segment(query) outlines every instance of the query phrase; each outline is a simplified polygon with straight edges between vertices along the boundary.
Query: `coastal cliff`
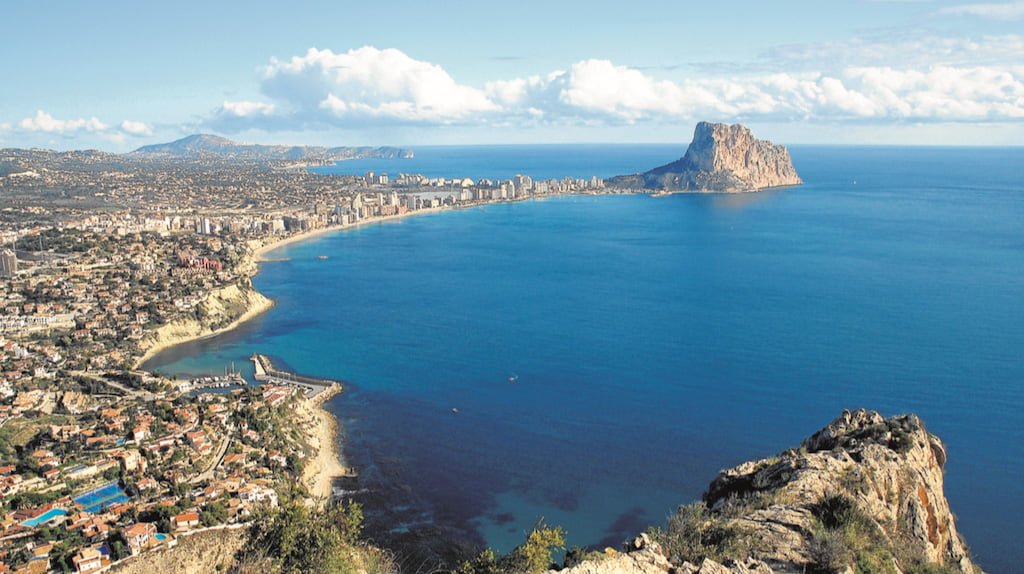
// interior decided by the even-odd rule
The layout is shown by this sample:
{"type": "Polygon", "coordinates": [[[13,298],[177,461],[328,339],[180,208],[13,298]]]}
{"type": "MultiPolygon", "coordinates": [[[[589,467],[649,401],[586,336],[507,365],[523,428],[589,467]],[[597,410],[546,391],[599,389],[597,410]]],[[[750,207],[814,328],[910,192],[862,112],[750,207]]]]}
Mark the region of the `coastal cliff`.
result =
{"type": "Polygon", "coordinates": [[[643,188],[665,191],[717,192],[743,192],[802,183],[792,163],[789,153],[785,147],[768,141],[755,139],[748,128],[739,124],[729,125],[717,123],[699,122],[695,129],[693,139],[683,157],[679,160],[637,175],[619,176],[608,181],[609,186],[643,188]]]}
{"type": "Polygon", "coordinates": [[[845,413],[793,449],[771,458],[748,462],[722,472],[712,483],[699,504],[681,507],[665,529],[652,530],[631,542],[623,553],[609,552],[560,571],[575,574],[663,574],[667,572],[694,574],[831,572],[836,573],[924,573],[973,574],[981,571],[971,560],[943,491],[943,467],[948,456],[941,440],[927,431],[918,417],[911,415],[886,419],[875,412],[861,410],[845,413]]]}
{"type": "Polygon", "coordinates": [[[118,574],[150,574],[158,572],[173,572],[177,574],[207,574],[213,572],[225,572],[236,563],[235,555],[244,545],[247,539],[247,531],[244,527],[219,527],[178,537],[173,547],[164,547],[117,563],[109,571],[118,574]]]}
{"type": "Polygon", "coordinates": [[[232,329],[238,325],[270,309],[273,305],[273,301],[252,288],[247,279],[238,284],[232,284],[213,291],[197,306],[196,312],[173,320],[148,333],[140,342],[141,357],[136,361],[136,366],[140,365],[163,350],[191,340],[212,336],[232,329]]]}

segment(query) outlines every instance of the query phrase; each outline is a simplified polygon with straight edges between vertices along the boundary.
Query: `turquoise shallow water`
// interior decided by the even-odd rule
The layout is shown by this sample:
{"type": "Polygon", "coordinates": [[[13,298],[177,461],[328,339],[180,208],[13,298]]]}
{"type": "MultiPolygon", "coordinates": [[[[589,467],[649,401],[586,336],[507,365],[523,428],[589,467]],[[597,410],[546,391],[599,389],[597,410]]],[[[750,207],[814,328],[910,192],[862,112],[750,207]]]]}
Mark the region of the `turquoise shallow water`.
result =
{"type": "MultiPolygon", "coordinates": [[[[376,520],[405,529],[436,523],[507,550],[540,515],[567,528],[570,544],[615,544],[651,523],[660,523],[675,505],[696,499],[719,469],[793,446],[845,409],[865,406],[890,414],[915,411],[950,447],[946,489],[963,533],[986,569],[1009,573],[1024,557],[1015,537],[1024,508],[1024,361],[1024,174],[1024,149],[793,147],[792,154],[805,186],[750,195],[691,195],[664,197],[563,197],[416,217],[322,237],[273,252],[287,261],[264,264],[255,286],[279,303],[271,312],[229,335],[180,347],[149,363],[166,372],[214,372],[257,351],[269,353],[301,372],[352,380],[352,389],[329,404],[346,423],[346,454],[362,467],[362,495],[389,502],[376,520]]],[[[584,152],[567,145],[561,160],[570,164],[584,152]]]]}

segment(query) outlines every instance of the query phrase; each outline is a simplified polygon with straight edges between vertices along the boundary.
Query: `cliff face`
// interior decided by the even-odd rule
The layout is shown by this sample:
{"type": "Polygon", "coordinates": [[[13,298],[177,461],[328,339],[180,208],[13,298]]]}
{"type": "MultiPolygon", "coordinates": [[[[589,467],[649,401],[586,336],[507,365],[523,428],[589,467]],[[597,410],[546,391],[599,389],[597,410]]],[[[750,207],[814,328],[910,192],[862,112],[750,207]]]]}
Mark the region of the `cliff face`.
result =
{"type": "Polygon", "coordinates": [[[680,160],[651,170],[639,175],[613,178],[609,184],[615,185],[673,191],[741,192],[802,183],[785,147],[763,140],[755,139],[748,128],[739,124],[730,125],[701,122],[696,125],[693,139],[684,156],[680,160]]]}
{"type": "Polygon", "coordinates": [[[151,574],[161,572],[174,572],[178,574],[205,574],[215,572],[226,572],[235,562],[235,553],[241,549],[246,539],[246,530],[242,528],[219,528],[180,537],[173,548],[163,548],[145,553],[118,563],[111,568],[110,572],[120,574],[151,574]]]}
{"type": "Polygon", "coordinates": [[[653,573],[808,572],[836,573],[883,572],[898,574],[921,572],[973,574],[981,571],[972,562],[943,492],[943,469],[947,454],[941,441],[927,431],[915,415],[886,419],[875,412],[860,410],[843,414],[795,448],[772,458],[749,462],[722,472],[711,484],[700,506],[686,514],[693,520],[670,522],[668,529],[636,539],[624,553],[582,563],[567,571],[576,574],[653,573]],[[685,560],[703,554],[717,558],[685,560]]]}
{"type": "Polygon", "coordinates": [[[136,362],[137,367],[161,351],[178,344],[198,338],[212,336],[232,329],[236,326],[268,310],[273,306],[273,301],[252,288],[246,281],[240,284],[231,284],[211,292],[199,306],[204,319],[200,320],[193,315],[185,315],[165,324],[150,333],[140,341],[142,355],[136,362]]]}

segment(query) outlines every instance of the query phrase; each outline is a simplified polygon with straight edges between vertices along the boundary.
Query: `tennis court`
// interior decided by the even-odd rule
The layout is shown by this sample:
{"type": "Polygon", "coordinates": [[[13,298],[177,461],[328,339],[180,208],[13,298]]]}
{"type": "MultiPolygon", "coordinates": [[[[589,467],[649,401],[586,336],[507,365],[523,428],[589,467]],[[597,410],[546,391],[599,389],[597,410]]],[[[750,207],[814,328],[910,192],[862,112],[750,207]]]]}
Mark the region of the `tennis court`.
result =
{"type": "Polygon", "coordinates": [[[113,482],[73,498],[74,502],[84,507],[85,512],[96,513],[112,505],[128,501],[130,497],[120,488],[116,482],[113,482]]]}

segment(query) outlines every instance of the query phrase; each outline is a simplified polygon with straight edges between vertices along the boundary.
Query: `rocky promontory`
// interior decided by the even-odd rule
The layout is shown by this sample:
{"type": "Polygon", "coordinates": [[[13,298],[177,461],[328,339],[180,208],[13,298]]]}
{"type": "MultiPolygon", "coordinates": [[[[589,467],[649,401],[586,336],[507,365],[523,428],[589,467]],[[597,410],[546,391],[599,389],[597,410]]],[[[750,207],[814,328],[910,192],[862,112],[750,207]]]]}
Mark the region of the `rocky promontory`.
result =
{"type": "Polygon", "coordinates": [[[561,572],[575,574],[655,574],[808,573],[973,574],[981,572],[971,559],[943,492],[943,469],[948,455],[940,439],[927,431],[918,417],[912,415],[884,418],[875,411],[847,411],[795,448],[770,458],[748,462],[723,472],[714,480],[700,502],[680,508],[663,529],[653,529],[632,541],[623,552],[609,551],[592,555],[561,572]]]}
{"type": "Polygon", "coordinates": [[[745,192],[803,183],[792,164],[789,153],[785,147],[768,141],[755,139],[749,129],[742,125],[701,122],[696,125],[693,139],[683,157],[676,161],[640,174],[614,177],[606,184],[613,187],[642,188],[668,192],[745,192]]]}

